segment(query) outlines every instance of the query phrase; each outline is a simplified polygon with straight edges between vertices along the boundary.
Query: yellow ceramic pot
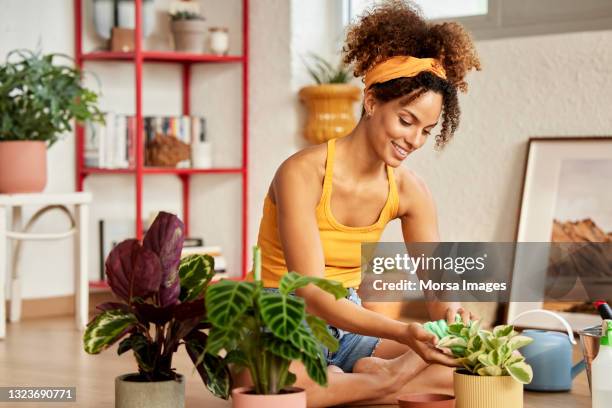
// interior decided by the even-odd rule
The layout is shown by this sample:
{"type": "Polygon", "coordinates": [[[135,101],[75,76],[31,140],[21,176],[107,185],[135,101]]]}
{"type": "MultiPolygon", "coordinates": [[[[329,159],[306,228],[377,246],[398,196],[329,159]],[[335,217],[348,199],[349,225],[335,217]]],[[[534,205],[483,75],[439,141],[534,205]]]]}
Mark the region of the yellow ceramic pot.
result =
{"type": "Polygon", "coordinates": [[[466,374],[456,371],[454,374],[454,390],[456,401],[456,408],[523,408],[523,385],[509,376],[479,376],[466,374]]]}
{"type": "Polygon", "coordinates": [[[308,115],[304,131],[304,137],[312,143],[318,144],[333,138],[343,136],[347,134],[355,127],[356,123],[355,116],[353,110],[353,103],[360,99],[361,93],[359,88],[355,86],[347,84],[322,84],[302,88],[299,93],[300,100],[306,105],[308,115]]]}

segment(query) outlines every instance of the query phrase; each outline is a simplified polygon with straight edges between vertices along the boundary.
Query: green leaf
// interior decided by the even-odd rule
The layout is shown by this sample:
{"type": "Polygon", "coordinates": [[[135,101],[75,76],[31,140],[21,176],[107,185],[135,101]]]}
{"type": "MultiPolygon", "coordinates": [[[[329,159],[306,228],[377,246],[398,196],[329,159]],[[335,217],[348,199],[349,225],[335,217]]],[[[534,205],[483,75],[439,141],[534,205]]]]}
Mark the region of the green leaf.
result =
{"type": "Polygon", "coordinates": [[[135,315],[131,313],[116,309],[117,310],[108,310],[101,313],[88,324],[83,337],[84,347],[85,351],[90,354],[96,354],[107,348],[113,344],[126,334],[138,323],[135,315]]]}
{"type": "Polygon", "coordinates": [[[500,367],[496,366],[487,366],[482,368],[478,369],[477,374],[481,376],[501,376],[502,374],[502,370],[500,367]]]}
{"type": "Polygon", "coordinates": [[[301,353],[307,354],[313,358],[316,358],[317,355],[321,353],[321,349],[311,333],[303,326],[301,324],[294,332],[289,339],[294,346],[299,349],[301,353]]]}
{"type": "Polygon", "coordinates": [[[346,297],[348,293],[347,289],[343,287],[341,283],[336,281],[315,277],[307,276],[303,276],[295,272],[288,272],[281,280],[279,287],[279,292],[285,296],[298,289],[312,283],[320,288],[333,295],[338,299],[346,297]]]}
{"type": "Polygon", "coordinates": [[[481,326],[481,322],[479,320],[477,321],[472,322],[469,328],[469,337],[473,337],[477,335],[479,331],[481,326]]]}
{"type": "Polygon", "coordinates": [[[131,336],[124,339],[120,342],[118,347],[117,354],[120,355],[132,349],[132,340],[131,336]]]}
{"type": "Polygon", "coordinates": [[[318,384],[322,386],[327,386],[327,364],[321,352],[319,351],[316,356],[306,355],[302,355],[302,361],[310,378],[318,384]]]}
{"type": "Polygon", "coordinates": [[[446,348],[457,347],[467,347],[467,343],[465,339],[460,337],[452,336],[447,336],[443,338],[436,344],[440,347],[446,348]]]}
{"type": "Polygon", "coordinates": [[[489,359],[488,354],[483,353],[478,356],[478,360],[482,365],[486,366],[490,366],[494,365],[489,359]]]}
{"type": "Polygon", "coordinates": [[[204,359],[202,365],[207,377],[206,385],[209,391],[210,391],[215,395],[227,399],[230,392],[230,374],[225,363],[223,361],[221,357],[205,353],[204,359]]]}
{"type": "Polygon", "coordinates": [[[306,315],[306,320],[313,334],[321,344],[323,344],[329,351],[334,352],[338,349],[339,343],[337,339],[330,333],[324,320],[312,315],[306,315]]]}
{"type": "Polygon", "coordinates": [[[189,356],[203,381],[211,392],[218,397],[225,399],[229,399],[229,394],[231,378],[227,366],[227,362],[219,357],[205,353],[205,345],[207,341],[205,333],[200,332],[195,332],[185,341],[185,346],[189,356]]]}
{"type": "Polygon", "coordinates": [[[476,351],[481,350],[484,348],[482,338],[479,336],[475,335],[468,340],[467,347],[471,352],[475,352],[476,351]]]}
{"type": "Polygon", "coordinates": [[[181,290],[180,298],[181,302],[191,301],[203,296],[206,288],[214,275],[214,259],[209,255],[201,255],[195,254],[182,259],[179,266],[179,274],[181,290]]]}
{"type": "Polygon", "coordinates": [[[253,305],[253,301],[256,285],[252,282],[242,282],[223,279],[207,288],[205,302],[209,321],[214,325],[221,328],[229,328],[241,317],[248,307],[253,305]]]}
{"type": "Polygon", "coordinates": [[[290,342],[279,339],[270,334],[262,339],[262,342],[265,349],[278,356],[287,360],[291,361],[300,359],[302,354],[298,348],[297,348],[290,342]]]}
{"type": "Polygon", "coordinates": [[[461,331],[464,327],[463,323],[454,323],[448,326],[448,330],[449,334],[456,335],[458,336],[461,332],[461,331]]]}
{"type": "Polygon", "coordinates": [[[148,342],[145,336],[139,333],[132,335],[132,340],[131,342],[132,346],[133,354],[138,364],[140,370],[147,373],[150,373],[154,371],[156,354],[152,349],[152,345],[148,342]]]}
{"type": "Polygon", "coordinates": [[[524,362],[518,362],[506,367],[506,369],[513,378],[520,383],[525,384],[529,384],[532,380],[533,376],[533,372],[531,366],[530,366],[524,362]]]}
{"type": "Polygon", "coordinates": [[[217,355],[222,349],[231,350],[235,348],[236,344],[240,337],[240,332],[234,327],[230,328],[212,327],[209,332],[205,350],[208,354],[217,355]]]}
{"type": "Polygon", "coordinates": [[[508,347],[509,347],[511,352],[512,351],[517,350],[533,342],[533,338],[526,336],[521,335],[517,335],[510,339],[508,343],[508,347]]]}
{"type": "Polygon", "coordinates": [[[494,328],[493,331],[494,336],[498,338],[503,337],[505,337],[511,334],[513,330],[513,326],[511,325],[499,325],[494,328]]]}
{"type": "Polygon", "coordinates": [[[519,362],[524,362],[525,360],[524,356],[523,356],[519,354],[513,354],[505,361],[505,365],[506,367],[510,365],[512,365],[519,362]]]}
{"type": "Polygon", "coordinates": [[[268,293],[262,292],[257,300],[259,310],[265,324],[275,335],[283,340],[287,340],[302,323],[305,317],[305,303],[303,299],[298,297],[286,295],[279,293],[268,293]]]}

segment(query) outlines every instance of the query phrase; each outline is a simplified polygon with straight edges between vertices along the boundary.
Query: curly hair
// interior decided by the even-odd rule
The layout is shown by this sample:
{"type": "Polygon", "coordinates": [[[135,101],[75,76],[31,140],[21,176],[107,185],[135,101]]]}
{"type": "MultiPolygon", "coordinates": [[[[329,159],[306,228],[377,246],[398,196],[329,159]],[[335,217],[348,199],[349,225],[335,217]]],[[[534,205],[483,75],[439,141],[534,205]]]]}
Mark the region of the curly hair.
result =
{"type": "Polygon", "coordinates": [[[427,21],[417,6],[406,0],[390,0],[367,10],[356,23],[349,26],[343,51],[345,64],[352,65],[355,77],[363,77],[365,73],[377,64],[395,56],[411,56],[419,58],[435,58],[441,63],[446,72],[447,79],[445,80],[429,72],[422,72],[413,77],[395,79],[382,83],[375,84],[371,88],[377,100],[387,102],[402,97],[401,103],[405,105],[429,90],[443,95],[442,124],[440,134],[436,135],[436,148],[442,148],[452,137],[459,124],[460,112],[457,95],[458,91],[466,92],[468,87],[464,77],[472,69],[481,70],[480,62],[470,35],[460,24],[452,22],[434,24],[427,21]]]}

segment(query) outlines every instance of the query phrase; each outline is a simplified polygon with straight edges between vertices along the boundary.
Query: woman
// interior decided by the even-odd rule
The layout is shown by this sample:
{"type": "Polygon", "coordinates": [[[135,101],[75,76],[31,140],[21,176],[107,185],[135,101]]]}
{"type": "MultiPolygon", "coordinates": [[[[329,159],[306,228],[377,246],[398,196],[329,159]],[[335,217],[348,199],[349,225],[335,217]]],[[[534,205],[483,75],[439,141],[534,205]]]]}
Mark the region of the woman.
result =
{"type": "MultiPolygon", "coordinates": [[[[302,150],[285,161],[278,170],[266,196],[258,241],[262,251],[262,278],[265,287],[276,288],[282,275],[291,270],[307,275],[337,280],[349,289],[350,297],[338,301],[314,285],[297,290],[297,295],[303,297],[310,312],[326,320],[341,344],[335,353],[328,353],[329,381],[325,389],[309,380],[302,363],[294,362],[291,369],[298,377],[296,385],[306,389],[309,406],[328,406],[347,403],[395,403],[396,394],[410,392],[451,392],[453,359],[435,348],[436,336],[427,333],[420,325],[400,322],[363,308],[355,291],[360,282],[360,242],[377,242],[387,222],[400,218],[405,242],[427,242],[439,240],[434,202],[426,185],[415,173],[399,165],[413,152],[423,146],[432,129],[442,120],[440,132],[435,138],[436,146],[441,148],[450,140],[459,122],[457,90],[466,91],[465,75],[471,69],[480,69],[479,61],[469,36],[460,25],[452,23],[430,25],[413,6],[404,2],[392,1],[372,9],[350,28],[343,51],[345,63],[354,65],[355,76],[366,76],[362,116],[356,128],[346,137],[302,150]]],[[[458,312],[467,321],[472,317],[457,304],[430,303],[427,308],[432,319],[451,318],[458,312]]]]}

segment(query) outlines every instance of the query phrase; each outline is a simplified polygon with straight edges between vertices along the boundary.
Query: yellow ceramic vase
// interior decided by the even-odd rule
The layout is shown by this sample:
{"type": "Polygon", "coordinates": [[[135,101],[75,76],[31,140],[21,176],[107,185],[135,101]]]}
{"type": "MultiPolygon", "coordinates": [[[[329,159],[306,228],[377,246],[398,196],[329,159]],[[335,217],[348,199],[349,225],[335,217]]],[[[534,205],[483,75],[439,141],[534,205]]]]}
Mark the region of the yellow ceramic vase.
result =
{"type": "Polygon", "coordinates": [[[299,93],[300,100],[306,105],[308,115],[304,131],[304,137],[312,143],[316,144],[325,142],[330,139],[343,136],[347,134],[355,127],[356,123],[355,116],[353,110],[353,103],[360,99],[361,92],[359,88],[355,86],[347,84],[322,84],[302,88],[299,93]]]}
{"type": "Polygon", "coordinates": [[[456,401],[456,408],[523,408],[523,385],[509,376],[480,376],[464,374],[455,371],[454,376],[454,389],[456,401]]]}

